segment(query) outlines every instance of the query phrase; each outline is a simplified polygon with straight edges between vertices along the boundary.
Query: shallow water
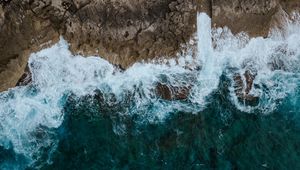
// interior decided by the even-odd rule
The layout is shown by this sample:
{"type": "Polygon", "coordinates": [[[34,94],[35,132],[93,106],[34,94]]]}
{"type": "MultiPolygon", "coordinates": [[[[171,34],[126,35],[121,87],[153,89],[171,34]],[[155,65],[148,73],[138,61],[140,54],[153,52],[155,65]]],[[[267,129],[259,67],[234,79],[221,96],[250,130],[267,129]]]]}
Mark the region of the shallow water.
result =
{"type": "MultiPolygon", "coordinates": [[[[0,94],[0,169],[142,169],[300,169],[300,149],[300,29],[300,17],[295,13],[293,22],[288,20],[284,31],[275,30],[269,38],[260,38],[250,39],[246,34],[232,35],[228,29],[210,29],[210,18],[205,14],[198,14],[198,53],[196,57],[186,54],[177,60],[162,60],[161,64],[147,63],[137,63],[124,72],[99,57],[91,57],[73,56],[68,49],[68,43],[61,38],[60,42],[52,47],[31,55],[29,63],[33,81],[30,85],[14,88],[0,94]],[[260,99],[253,105],[239,100],[234,86],[236,74],[243,75],[246,71],[251,71],[255,76],[250,94],[260,99]],[[171,87],[191,87],[191,92],[186,100],[163,100],[154,91],[158,82],[171,87]]],[[[246,85],[246,79],[241,81],[246,85]]]]}

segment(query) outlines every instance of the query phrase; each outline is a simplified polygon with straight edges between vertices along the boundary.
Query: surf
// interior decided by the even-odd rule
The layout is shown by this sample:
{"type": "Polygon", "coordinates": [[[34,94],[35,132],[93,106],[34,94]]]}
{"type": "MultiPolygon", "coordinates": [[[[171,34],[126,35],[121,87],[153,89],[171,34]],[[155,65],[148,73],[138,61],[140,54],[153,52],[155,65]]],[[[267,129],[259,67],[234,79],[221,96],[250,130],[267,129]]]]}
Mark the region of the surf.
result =
{"type": "Polygon", "coordinates": [[[98,114],[108,114],[112,112],[118,116],[138,116],[141,123],[162,123],[171,113],[186,112],[197,114],[205,109],[212,99],[212,95],[220,91],[220,85],[224,80],[220,78],[225,75],[228,85],[229,95],[225,97],[239,110],[247,114],[259,113],[264,114],[270,114],[280,106],[289,97],[296,93],[300,83],[300,41],[299,20],[288,23],[286,30],[274,31],[269,38],[249,38],[244,32],[234,36],[228,28],[211,28],[211,20],[204,12],[197,15],[197,32],[195,36],[198,42],[196,56],[189,55],[181,56],[177,59],[170,59],[159,64],[155,62],[151,63],[140,62],[123,71],[98,56],[88,56],[74,55],[69,50],[68,44],[62,37],[58,43],[51,47],[31,55],[28,64],[32,77],[31,83],[25,86],[16,87],[0,94],[0,145],[6,149],[12,149],[16,154],[24,156],[26,164],[32,165],[41,158],[45,149],[49,152],[47,163],[51,164],[51,153],[55,151],[59,141],[55,136],[53,129],[58,129],[64,121],[64,109],[69,100],[79,101],[86,96],[93,96],[91,102],[101,103],[101,107],[107,112],[98,114]],[[181,100],[170,99],[166,100],[156,93],[158,84],[163,85],[163,90],[171,90],[174,94],[174,89],[187,88],[187,97],[181,100]],[[247,97],[255,97],[255,104],[249,104],[247,97]],[[286,31],[283,35],[281,31],[286,31]]]}

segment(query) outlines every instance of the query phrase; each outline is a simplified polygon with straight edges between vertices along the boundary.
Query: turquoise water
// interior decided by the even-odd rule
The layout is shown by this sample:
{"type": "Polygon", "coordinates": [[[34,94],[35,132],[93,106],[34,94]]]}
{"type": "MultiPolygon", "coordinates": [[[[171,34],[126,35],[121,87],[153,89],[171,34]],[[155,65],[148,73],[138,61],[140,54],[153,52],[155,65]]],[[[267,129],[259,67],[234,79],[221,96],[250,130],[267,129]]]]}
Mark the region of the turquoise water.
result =
{"type": "Polygon", "coordinates": [[[53,164],[44,167],[44,169],[123,169],[300,169],[300,163],[300,116],[299,108],[300,104],[300,94],[296,93],[297,99],[292,99],[297,103],[291,105],[288,97],[273,113],[266,115],[262,113],[248,114],[237,110],[228,99],[227,93],[222,84],[220,90],[213,93],[210,97],[211,102],[206,109],[196,114],[181,112],[174,112],[162,123],[146,123],[140,124],[138,118],[114,115],[114,111],[99,115],[100,106],[94,105],[87,107],[86,100],[69,103],[65,109],[67,118],[59,129],[60,133],[60,141],[57,149],[52,156],[53,164]],[[116,125],[123,130],[121,136],[115,133],[116,125]],[[78,102],[82,104],[76,106],[78,102]]]}
{"type": "Polygon", "coordinates": [[[251,39],[244,33],[233,35],[227,28],[219,29],[210,29],[210,18],[205,14],[198,14],[197,45],[198,50],[196,58],[189,52],[175,59],[163,60],[153,63],[137,63],[125,71],[120,70],[108,62],[96,56],[85,57],[71,54],[66,41],[62,38],[56,45],[31,55],[28,65],[32,75],[32,82],[26,86],[12,88],[5,92],[0,93],[0,169],[146,169],[286,169],[300,169],[300,37],[300,17],[295,14],[294,22],[288,21],[285,29],[280,32],[274,31],[268,39],[260,37],[251,39]],[[165,100],[156,92],[158,83],[170,88],[188,88],[190,93],[183,100],[165,100]],[[254,102],[241,100],[236,88],[241,88],[241,94],[246,94],[245,88],[250,85],[245,73],[247,72],[254,76],[248,95],[258,100],[254,102]],[[239,80],[240,85],[236,85],[239,80]]]}
{"type": "MultiPolygon", "coordinates": [[[[45,127],[40,127],[45,131],[36,137],[43,139],[47,135],[58,141],[57,146],[52,152],[50,147],[43,148],[40,159],[31,166],[40,169],[166,169],[296,169],[300,168],[300,111],[300,87],[295,93],[283,100],[276,110],[266,116],[261,111],[251,114],[240,111],[232,104],[227,87],[230,83],[222,76],[224,80],[219,86],[208,98],[210,102],[204,110],[197,113],[192,113],[179,111],[172,113],[161,123],[143,122],[138,114],[122,116],[116,113],[123,110],[123,106],[115,106],[103,108],[96,96],[76,97],[72,95],[66,98],[66,102],[63,110],[65,118],[61,125],[57,128],[50,129],[45,127]]],[[[15,169],[17,164],[21,170],[28,165],[24,156],[15,154],[13,150],[1,148],[0,155],[2,166],[8,169],[12,165],[15,169]]],[[[128,107],[135,104],[129,102],[128,107]]],[[[166,102],[162,100],[158,102],[166,102]]]]}

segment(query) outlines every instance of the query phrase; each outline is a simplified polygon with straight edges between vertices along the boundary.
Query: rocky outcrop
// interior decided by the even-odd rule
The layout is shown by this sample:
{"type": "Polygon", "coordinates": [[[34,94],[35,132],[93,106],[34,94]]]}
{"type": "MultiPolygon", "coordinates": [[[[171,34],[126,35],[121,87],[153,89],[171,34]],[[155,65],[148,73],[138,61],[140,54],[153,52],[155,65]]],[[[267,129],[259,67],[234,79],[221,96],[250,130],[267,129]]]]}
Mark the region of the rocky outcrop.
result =
{"type": "Polygon", "coordinates": [[[287,16],[294,10],[300,8],[300,2],[296,0],[177,0],[65,0],[0,0],[0,91],[2,91],[15,86],[19,79],[23,74],[27,64],[29,54],[43,48],[56,42],[61,34],[70,44],[71,50],[75,53],[81,53],[85,55],[98,55],[123,68],[126,68],[138,61],[145,60],[150,60],[157,57],[175,56],[181,50],[181,46],[188,45],[189,41],[196,29],[196,11],[203,11],[208,13],[212,18],[213,26],[227,26],[235,33],[242,31],[248,32],[251,36],[267,36],[271,27],[278,26],[282,23],[282,17],[287,16]]]}
{"type": "Polygon", "coordinates": [[[23,75],[29,56],[31,52],[44,48],[47,44],[45,43],[51,41],[55,41],[58,39],[59,35],[53,27],[52,23],[48,20],[43,20],[33,14],[35,13],[24,9],[20,1],[19,3],[7,0],[2,0],[0,8],[0,75],[0,91],[6,90],[7,88],[15,86],[19,78],[23,75]]]}
{"type": "Polygon", "coordinates": [[[191,86],[175,86],[159,83],[156,86],[156,95],[165,100],[186,100],[188,97],[190,93],[191,86]]]}
{"type": "Polygon", "coordinates": [[[289,17],[290,14],[294,11],[300,11],[300,0],[232,0],[228,1],[220,0],[212,0],[212,19],[214,27],[221,27],[226,26],[230,28],[233,33],[238,33],[243,31],[247,33],[251,36],[261,36],[268,37],[270,30],[274,27],[280,26],[285,21],[285,17],[289,17]]]}
{"type": "Polygon", "coordinates": [[[71,50],[75,53],[82,53],[86,55],[98,55],[121,67],[126,68],[134,63],[138,61],[152,59],[156,57],[172,56],[176,55],[182,45],[187,43],[195,31],[196,2],[192,0],[141,0],[137,1],[119,0],[9,0],[1,0],[0,15],[0,92],[10,87],[14,87],[18,80],[22,75],[26,66],[29,54],[56,42],[61,34],[70,44],[71,50]]]}
{"type": "Polygon", "coordinates": [[[250,70],[246,70],[242,75],[238,73],[235,74],[233,78],[234,90],[237,97],[239,101],[240,102],[246,105],[254,106],[258,105],[259,101],[259,97],[251,94],[250,93],[254,85],[253,82],[256,76],[256,74],[251,72],[250,70]]]}
{"type": "Polygon", "coordinates": [[[75,1],[69,6],[74,6],[78,11],[70,15],[66,22],[64,29],[64,36],[71,44],[72,51],[79,51],[85,54],[97,54],[109,60],[114,64],[119,64],[126,68],[137,61],[153,59],[154,57],[171,56],[175,56],[181,45],[189,41],[195,30],[196,4],[191,0],[144,0],[140,1],[116,0],[110,1],[91,1],[85,5],[75,1]]]}

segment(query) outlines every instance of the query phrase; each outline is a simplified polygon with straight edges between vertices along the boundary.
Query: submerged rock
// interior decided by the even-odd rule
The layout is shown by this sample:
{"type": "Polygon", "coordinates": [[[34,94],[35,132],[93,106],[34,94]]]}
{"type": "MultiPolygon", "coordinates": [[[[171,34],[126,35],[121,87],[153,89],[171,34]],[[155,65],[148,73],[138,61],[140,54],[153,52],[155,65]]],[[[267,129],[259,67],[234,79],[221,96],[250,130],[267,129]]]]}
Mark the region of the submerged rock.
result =
{"type": "Polygon", "coordinates": [[[252,71],[246,70],[244,74],[242,75],[241,75],[238,73],[235,74],[233,78],[234,82],[234,85],[235,93],[238,98],[238,100],[246,105],[256,106],[257,105],[259,101],[259,97],[251,94],[250,93],[253,87],[253,82],[255,78],[256,75],[251,72],[252,71]]]}
{"type": "MultiPolygon", "coordinates": [[[[235,73],[233,77],[234,85],[234,91],[235,93],[238,98],[238,100],[246,105],[255,106],[257,105],[259,101],[259,97],[252,94],[251,95],[251,91],[253,87],[253,82],[256,76],[256,74],[249,70],[246,70],[242,75],[238,73],[235,73]]],[[[156,84],[155,91],[156,95],[165,100],[184,100],[188,99],[191,90],[195,82],[190,82],[186,84],[188,85],[178,85],[176,86],[164,83],[158,83],[156,84]]]]}
{"type": "Polygon", "coordinates": [[[158,83],[156,86],[156,94],[160,97],[165,100],[184,100],[188,98],[191,89],[191,85],[187,86],[179,86],[181,87],[169,85],[161,83],[158,83]]]}

